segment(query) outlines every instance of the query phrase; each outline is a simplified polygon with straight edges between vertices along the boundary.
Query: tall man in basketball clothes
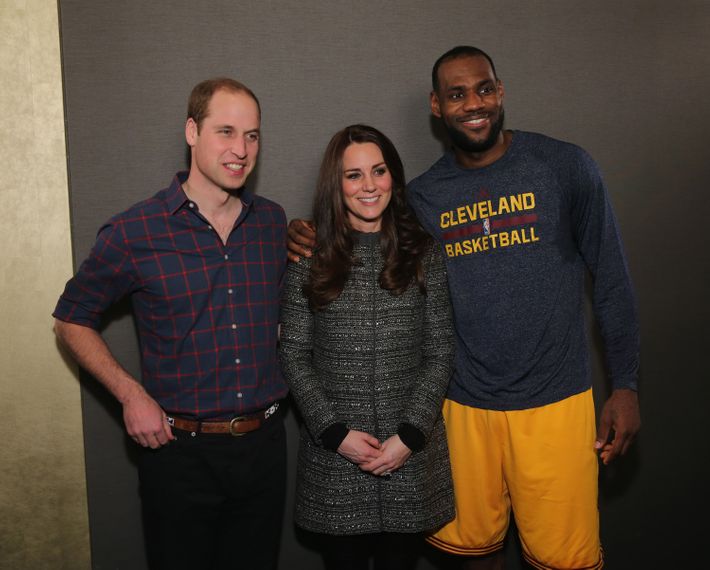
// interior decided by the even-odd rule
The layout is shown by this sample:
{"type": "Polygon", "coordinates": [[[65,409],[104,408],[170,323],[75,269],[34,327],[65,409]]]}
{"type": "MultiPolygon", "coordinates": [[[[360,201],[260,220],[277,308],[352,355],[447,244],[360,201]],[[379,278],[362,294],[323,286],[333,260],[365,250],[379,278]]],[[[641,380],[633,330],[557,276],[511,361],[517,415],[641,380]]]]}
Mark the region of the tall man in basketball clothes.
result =
{"type": "MultiPolygon", "coordinates": [[[[598,452],[604,464],[626,452],[640,426],[637,390],[639,340],[635,301],[613,213],[597,165],[582,148],[535,133],[504,130],[503,87],[490,57],[476,47],[460,46],[441,56],[432,70],[431,112],[445,123],[454,148],[408,186],[408,200],[424,227],[440,242],[445,253],[457,336],[455,370],[444,406],[458,516],[428,539],[439,549],[462,556],[463,569],[503,569],[502,547],[512,508],[526,561],[540,569],[590,569],[603,567],[597,503],[598,452]],[[600,325],[613,392],[603,407],[596,429],[584,314],[584,283],[587,270],[593,277],[594,313],[600,325]]],[[[291,222],[290,236],[304,245],[305,223],[291,222]]],[[[306,254],[304,248],[289,244],[294,254],[306,254]]]]}
{"type": "Polygon", "coordinates": [[[198,83],[190,96],[185,134],[191,153],[190,171],[178,173],[166,189],[118,214],[100,229],[96,244],[62,294],[54,314],[56,332],[81,366],[99,380],[121,402],[127,433],[144,449],[139,462],[140,487],[146,521],[146,543],[152,569],[273,569],[276,565],[285,491],[285,434],[278,406],[287,391],[279,369],[276,353],[280,290],[286,262],[285,215],[281,207],[248,191],[244,186],[255,165],[259,148],[260,106],[254,94],[243,84],[224,77],[198,83]],[[102,315],[115,301],[130,296],[140,339],[142,378],[138,382],[116,361],[98,332],[102,315]]]}

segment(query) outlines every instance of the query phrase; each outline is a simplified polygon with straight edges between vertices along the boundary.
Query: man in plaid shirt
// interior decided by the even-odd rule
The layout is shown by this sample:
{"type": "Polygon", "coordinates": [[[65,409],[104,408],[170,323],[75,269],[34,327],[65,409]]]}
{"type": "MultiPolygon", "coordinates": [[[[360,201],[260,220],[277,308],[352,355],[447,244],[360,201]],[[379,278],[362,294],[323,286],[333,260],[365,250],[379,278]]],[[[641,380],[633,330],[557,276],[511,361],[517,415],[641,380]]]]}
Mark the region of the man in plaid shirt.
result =
{"type": "Polygon", "coordinates": [[[282,207],[245,189],[245,183],[255,165],[259,148],[260,107],[256,97],[245,85],[225,77],[198,83],[190,96],[185,134],[191,153],[190,171],[176,174],[169,187],[115,216],[100,229],[95,247],[66,287],[54,312],[56,334],[82,367],[105,386],[122,405],[127,434],[144,449],[138,464],[151,568],[223,568],[271,569],[276,565],[285,491],[285,435],[278,404],[288,392],[279,369],[276,351],[280,292],[286,265],[286,220],[282,207]],[[98,331],[103,313],[125,296],[130,297],[140,338],[142,379],[136,380],[116,361],[98,331]]]}

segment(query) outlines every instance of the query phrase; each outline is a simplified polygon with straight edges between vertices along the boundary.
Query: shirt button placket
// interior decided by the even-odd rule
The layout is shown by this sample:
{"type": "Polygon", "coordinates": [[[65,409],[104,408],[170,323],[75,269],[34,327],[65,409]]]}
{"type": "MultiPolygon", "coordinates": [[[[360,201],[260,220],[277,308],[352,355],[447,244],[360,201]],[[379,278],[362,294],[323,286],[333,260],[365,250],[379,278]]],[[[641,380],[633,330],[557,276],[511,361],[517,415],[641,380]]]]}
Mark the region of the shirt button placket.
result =
{"type": "MultiPolygon", "coordinates": [[[[236,322],[231,323],[231,329],[236,333],[238,326],[236,322]]],[[[234,293],[234,289],[230,287],[227,290],[227,294],[231,297],[234,293]]],[[[241,359],[237,357],[234,359],[234,363],[237,365],[241,364],[241,359]]],[[[243,396],[242,392],[237,392],[236,397],[241,400],[243,396]]],[[[231,298],[227,301],[232,309],[233,310],[231,298]]],[[[229,259],[229,255],[225,253],[224,257],[225,261],[229,259]]]]}

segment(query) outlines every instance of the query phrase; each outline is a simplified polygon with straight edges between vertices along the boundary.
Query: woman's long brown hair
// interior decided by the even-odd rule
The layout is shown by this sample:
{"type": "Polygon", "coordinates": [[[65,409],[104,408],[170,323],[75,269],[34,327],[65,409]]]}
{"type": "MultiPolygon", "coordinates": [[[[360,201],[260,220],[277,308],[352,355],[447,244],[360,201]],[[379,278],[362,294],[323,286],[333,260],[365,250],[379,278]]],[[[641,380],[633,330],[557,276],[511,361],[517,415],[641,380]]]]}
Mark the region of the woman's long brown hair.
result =
{"type": "Polygon", "coordinates": [[[425,294],[424,272],[422,265],[422,256],[431,238],[424,231],[405,200],[405,180],[402,162],[392,142],[382,133],[375,128],[364,125],[351,125],[336,133],[327,146],[321,166],[314,200],[313,217],[317,230],[316,245],[313,256],[309,281],[304,286],[304,292],[314,310],[322,309],[339,297],[349,276],[352,265],[359,262],[353,256],[353,244],[352,229],[342,195],[343,157],[346,148],[354,143],[374,143],[380,149],[393,181],[391,200],[383,213],[380,237],[380,246],[384,260],[384,266],[379,277],[380,287],[400,296],[414,281],[425,294]]]}

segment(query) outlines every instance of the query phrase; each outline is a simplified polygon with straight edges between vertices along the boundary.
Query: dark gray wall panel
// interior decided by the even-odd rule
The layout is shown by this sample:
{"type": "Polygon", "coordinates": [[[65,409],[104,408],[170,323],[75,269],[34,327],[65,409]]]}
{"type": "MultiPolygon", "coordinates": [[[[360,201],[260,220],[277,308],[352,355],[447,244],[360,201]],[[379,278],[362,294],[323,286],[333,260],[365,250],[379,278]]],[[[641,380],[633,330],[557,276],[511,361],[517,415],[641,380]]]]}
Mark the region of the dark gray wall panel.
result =
{"type": "MultiPolygon", "coordinates": [[[[60,0],[75,260],[84,258],[101,223],[112,214],[166,186],[173,172],[185,166],[186,147],[182,136],[187,95],[196,81],[219,74],[233,75],[255,89],[263,106],[263,150],[254,181],[258,192],[282,203],[290,217],[307,215],[321,151],[334,131],[356,120],[373,124],[391,136],[401,152],[410,178],[435,161],[443,146],[427,110],[431,63],[446,49],[463,42],[491,52],[506,87],[507,120],[510,127],[535,130],[580,144],[592,153],[602,166],[619,219],[640,304],[643,336],[642,385],[643,433],[630,458],[601,472],[602,534],[610,569],[682,567],[700,532],[686,520],[709,475],[700,439],[710,428],[703,404],[709,390],[701,356],[707,342],[710,312],[704,296],[710,284],[706,236],[708,163],[704,135],[710,126],[710,108],[705,100],[710,87],[710,5],[703,1],[683,1],[671,7],[659,0],[524,3],[511,1],[401,0],[378,2],[176,1],[60,0]]],[[[137,487],[130,442],[124,437],[119,407],[87,378],[83,393],[94,568],[144,568],[137,487]]],[[[110,345],[131,372],[138,373],[138,355],[131,323],[123,308],[105,329],[110,345]]],[[[281,568],[318,568],[317,556],[295,537],[287,510],[281,568]]],[[[598,403],[605,394],[601,360],[597,357],[595,373],[598,403]]],[[[296,451],[295,420],[290,415],[291,455],[296,451]]],[[[420,563],[420,569],[434,568],[433,560],[420,563]]]]}

